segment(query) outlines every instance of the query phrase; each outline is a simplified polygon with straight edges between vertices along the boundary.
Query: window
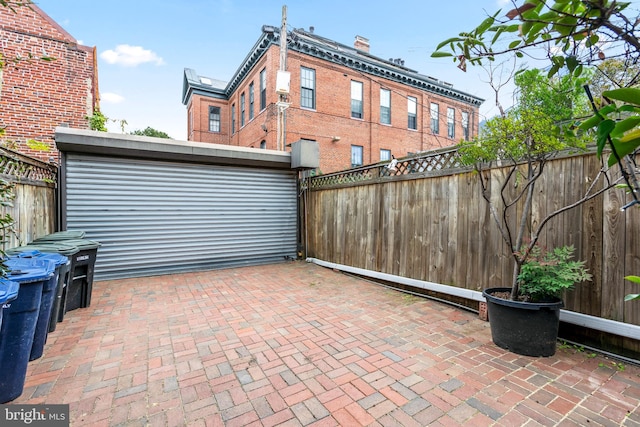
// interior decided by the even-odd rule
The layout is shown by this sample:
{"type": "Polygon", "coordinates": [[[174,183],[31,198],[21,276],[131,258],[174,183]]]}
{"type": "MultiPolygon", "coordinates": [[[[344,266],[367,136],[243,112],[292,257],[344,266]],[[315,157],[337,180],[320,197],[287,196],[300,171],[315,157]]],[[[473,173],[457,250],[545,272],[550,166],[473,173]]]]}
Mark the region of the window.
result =
{"type": "Polygon", "coordinates": [[[301,67],[301,107],[306,108],[315,109],[315,70],[303,67],[301,67]]]}
{"type": "Polygon", "coordinates": [[[235,104],[232,104],[231,108],[232,118],[231,129],[231,133],[233,134],[235,133],[236,125],[236,117],[235,104]]]}
{"type": "Polygon", "coordinates": [[[439,105],[434,103],[431,103],[430,107],[431,123],[431,130],[433,134],[439,134],[439,105]]]}
{"type": "Polygon", "coordinates": [[[209,106],[209,131],[212,132],[220,132],[220,107],[209,106]]]}
{"type": "Polygon", "coordinates": [[[351,81],[351,117],[363,119],[363,82],[351,81]]]}
{"type": "Polygon", "coordinates": [[[449,138],[454,138],[455,136],[455,112],[454,108],[447,108],[447,134],[449,138]]]}
{"type": "Polygon", "coordinates": [[[260,110],[262,110],[266,108],[266,69],[263,69],[260,73],[260,110]]]}
{"type": "Polygon", "coordinates": [[[245,95],[244,91],[241,95],[240,110],[240,119],[241,127],[244,127],[245,123],[245,95]]]}
{"type": "Polygon", "coordinates": [[[462,113],[462,127],[464,140],[467,141],[469,140],[469,113],[465,111],[463,112],[462,113]]]}
{"type": "Polygon", "coordinates": [[[417,128],[417,98],[409,96],[408,99],[408,128],[416,130],[417,128]]]}
{"type": "Polygon", "coordinates": [[[351,148],[351,167],[354,167],[359,166],[363,164],[363,148],[362,146],[352,145],[351,148]]]}
{"type": "Polygon", "coordinates": [[[391,124],[391,91],[387,89],[380,89],[380,122],[383,124],[391,124]]]}
{"type": "Polygon", "coordinates": [[[249,121],[251,121],[254,117],[254,84],[252,81],[249,86],[249,121]]]}
{"type": "Polygon", "coordinates": [[[381,149],[380,152],[380,161],[392,160],[391,159],[391,150],[385,149],[381,149]]]}

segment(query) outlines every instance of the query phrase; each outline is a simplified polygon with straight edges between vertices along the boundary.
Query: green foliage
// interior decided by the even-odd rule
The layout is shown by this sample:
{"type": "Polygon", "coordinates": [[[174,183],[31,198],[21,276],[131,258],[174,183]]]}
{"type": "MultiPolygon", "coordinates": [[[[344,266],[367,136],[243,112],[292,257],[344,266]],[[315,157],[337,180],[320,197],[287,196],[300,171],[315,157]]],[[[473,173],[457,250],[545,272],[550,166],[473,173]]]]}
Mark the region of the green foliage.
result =
{"type": "Polygon", "coordinates": [[[612,361],[610,361],[608,365],[602,362],[597,365],[601,368],[605,368],[610,367],[620,372],[621,372],[625,371],[626,367],[624,363],[620,362],[612,361]]]}
{"type": "Polygon", "coordinates": [[[548,76],[553,76],[566,67],[569,72],[576,76],[580,75],[584,68],[584,64],[606,59],[606,55],[600,48],[602,39],[611,42],[621,41],[637,51],[640,45],[633,35],[635,18],[624,15],[629,4],[612,0],[522,0],[521,5],[503,15],[501,10],[488,17],[472,30],[447,39],[438,45],[432,57],[452,57],[454,61],[460,62],[459,68],[465,69],[467,61],[474,65],[482,64],[486,60],[494,61],[496,57],[511,54],[520,57],[537,50],[544,50],[550,62],[548,76]]]}
{"type": "Polygon", "coordinates": [[[14,221],[9,213],[3,212],[6,207],[13,207],[13,201],[15,197],[14,188],[14,184],[4,179],[0,179],[0,211],[3,211],[0,215],[0,255],[1,259],[0,264],[0,275],[5,276],[9,270],[5,263],[6,254],[4,250],[9,237],[13,233],[15,233],[14,227],[14,221]]]}
{"type": "MultiPolygon", "coordinates": [[[[640,293],[636,294],[630,294],[626,295],[624,300],[627,301],[636,300],[640,300],[640,293]]],[[[635,276],[631,275],[633,276],[626,276],[625,279],[634,283],[639,284],[640,284],[640,276],[635,276]]]]}
{"type": "Polygon", "coordinates": [[[0,6],[2,7],[6,7],[8,8],[15,13],[17,7],[29,7],[34,3],[30,0],[0,0],[0,6]]]}
{"type": "Polygon", "coordinates": [[[51,150],[50,146],[47,143],[33,139],[29,139],[26,143],[29,148],[33,150],[45,151],[47,152],[51,150]]]}
{"type": "MultiPolygon", "coordinates": [[[[512,56],[522,58],[525,54],[534,57],[546,56],[549,62],[548,77],[556,76],[564,70],[574,77],[582,76],[586,66],[617,58],[622,64],[608,69],[609,77],[619,76],[622,69],[635,68],[640,61],[640,42],[637,35],[640,15],[628,8],[630,3],[611,0],[520,0],[520,5],[503,15],[500,10],[480,23],[476,28],[445,40],[438,45],[432,57],[451,57],[464,72],[467,64],[480,65],[487,61],[494,61],[497,57],[512,56]]],[[[631,78],[622,80],[611,90],[604,85],[599,86],[603,96],[614,101],[612,105],[596,106],[597,112],[580,126],[580,130],[595,129],[597,134],[598,156],[602,156],[606,145],[611,145],[612,153],[608,160],[609,167],[618,162],[626,155],[633,153],[640,147],[640,90],[622,85],[637,85],[637,74],[631,74],[631,78]]],[[[629,185],[630,180],[625,176],[629,185]]]]}
{"type": "Polygon", "coordinates": [[[560,298],[563,292],[572,288],[576,282],[591,280],[591,276],[586,270],[584,261],[571,261],[575,250],[573,246],[567,246],[555,248],[551,251],[543,251],[537,244],[530,252],[527,260],[522,266],[518,278],[520,295],[533,302],[540,302],[549,301],[553,298],[560,298]]]}
{"type": "Polygon", "coordinates": [[[143,130],[135,130],[129,134],[133,135],[146,136],[153,137],[169,139],[172,139],[167,133],[160,131],[150,127],[147,127],[143,130]]]}
{"type": "Polygon", "coordinates": [[[463,163],[472,165],[478,162],[488,162],[499,159],[508,159],[514,161],[545,161],[549,155],[560,150],[585,146],[586,140],[575,136],[571,131],[575,116],[583,114],[587,107],[586,97],[580,87],[584,80],[580,79],[573,79],[569,76],[557,77],[550,79],[543,75],[540,70],[533,69],[517,74],[515,81],[519,94],[516,105],[502,116],[497,116],[486,121],[484,126],[476,140],[459,144],[459,153],[463,163]]]}
{"type": "Polygon", "coordinates": [[[108,118],[102,114],[99,110],[96,109],[91,117],[86,117],[89,121],[90,129],[98,131],[107,132],[106,124],[108,120],[108,118]]]}
{"type": "Polygon", "coordinates": [[[626,155],[633,153],[640,145],[640,88],[630,87],[604,91],[602,96],[614,102],[599,109],[596,115],[580,124],[579,130],[596,129],[598,156],[602,155],[609,139],[611,140],[612,152],[608,159],[608,165],[611,167],[626,155]],[[622,115],[626,115],[624,119],[616,120],[622,115]]]}

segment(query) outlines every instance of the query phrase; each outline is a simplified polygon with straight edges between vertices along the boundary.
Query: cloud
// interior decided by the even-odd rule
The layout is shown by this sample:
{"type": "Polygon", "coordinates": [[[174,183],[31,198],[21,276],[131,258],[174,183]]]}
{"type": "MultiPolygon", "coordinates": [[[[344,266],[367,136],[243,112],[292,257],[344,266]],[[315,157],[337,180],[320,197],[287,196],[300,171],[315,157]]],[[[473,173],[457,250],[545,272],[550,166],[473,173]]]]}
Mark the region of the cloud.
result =
{"type": "Polygon", "coordinates": [[[133,46],[125,44],[116,46],[115,50],[107,50],[101,53],[100,57],[108,63],[121,65],[127,67],[134,67],[144,63],[154,63],[157,65],[163,65],[164,63],[163,59],[156,54],[156,53],[138,46],[133,46]]]}
{"type": "Polygon", "coordinates": [[[123,96],[113,93],[107,93],[101,93],[101,101],[112,104],[117,104],[121,102],[125,99],[123,96]]]}

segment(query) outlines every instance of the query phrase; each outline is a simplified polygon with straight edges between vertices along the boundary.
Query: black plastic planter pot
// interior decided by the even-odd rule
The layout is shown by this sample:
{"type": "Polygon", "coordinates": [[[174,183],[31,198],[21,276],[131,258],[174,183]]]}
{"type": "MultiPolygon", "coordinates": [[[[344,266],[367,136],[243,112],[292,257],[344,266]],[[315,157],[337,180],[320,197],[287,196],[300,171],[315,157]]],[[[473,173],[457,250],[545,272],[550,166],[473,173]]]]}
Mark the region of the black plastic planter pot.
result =
{"type": "Polygon", "coordinates": [[[544,303],[535,303],[515,301],[494,297],[493,293],[504,292],[510,292],[512,288],[490,288],[483,291],[483,295],[486,299],[489,319],[493,342],[500,347],[521,355],[538,357],[542,356],[547,357],[555,354],[559,323],[559,316],[563,303],[559,298],[556,302],[544,303]]]}

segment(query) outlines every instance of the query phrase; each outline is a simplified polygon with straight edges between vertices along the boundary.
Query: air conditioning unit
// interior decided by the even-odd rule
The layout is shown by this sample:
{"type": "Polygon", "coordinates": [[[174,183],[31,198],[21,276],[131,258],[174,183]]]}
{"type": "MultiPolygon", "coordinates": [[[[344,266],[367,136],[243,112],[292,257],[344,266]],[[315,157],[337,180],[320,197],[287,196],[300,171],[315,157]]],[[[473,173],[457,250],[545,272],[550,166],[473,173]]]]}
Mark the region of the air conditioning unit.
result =
{"type": "Polygon", "coordinates": [[[276,93],[282,95],[288,95],[290,91],[290,73],[286,71],[278,70],[276,78],[276,93]]]}

